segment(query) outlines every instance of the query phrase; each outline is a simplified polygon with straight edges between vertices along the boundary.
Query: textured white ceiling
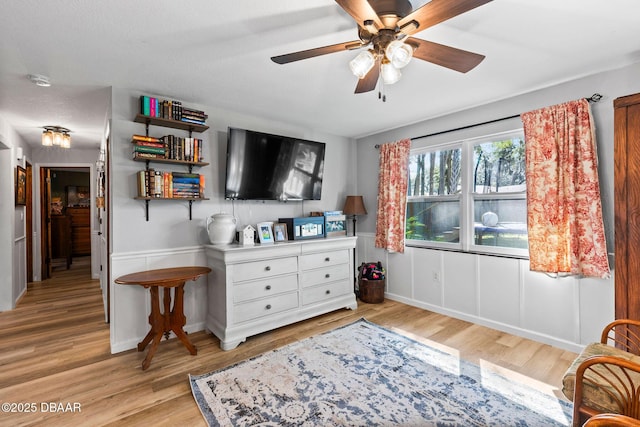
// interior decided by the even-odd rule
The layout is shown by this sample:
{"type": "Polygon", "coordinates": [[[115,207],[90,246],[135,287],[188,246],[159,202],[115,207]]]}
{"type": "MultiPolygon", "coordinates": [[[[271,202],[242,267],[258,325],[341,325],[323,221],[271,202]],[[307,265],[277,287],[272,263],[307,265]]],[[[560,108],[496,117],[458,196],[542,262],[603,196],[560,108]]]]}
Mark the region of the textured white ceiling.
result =
{"type": "MultiPolygon", "coordinates": [[[[231,1],[194,0],[187,2],[160,0],[0,0],[0,115],[31,143],[38,144],[42,125],[60,125],[73,129],[74,147],[97,146],[102,132],[110,85],[161,94],[190,103],[210,105],[313,128],[337,135],[358,137],[505,98],[640,61],[640,2],[636,0],[496,0],[415,35],[420,38],[487,55],[485,61],[465,75],[420,60],[411,61],[399,83],[386,87],[387,103],[378,102],[377,92],[353,95],[356,82],[347,65],[355,52],[342,52],[284,65],[272,63],[271,56],[357,39],[356,28],[350,16],[331,0],[253,0],[231,1]],[[49,88],[38,88],[27,80],[27,74],[47,74],[54,85],[49,88]]],[[[412,1],[416,8],[427,1],[412,1]]]]}

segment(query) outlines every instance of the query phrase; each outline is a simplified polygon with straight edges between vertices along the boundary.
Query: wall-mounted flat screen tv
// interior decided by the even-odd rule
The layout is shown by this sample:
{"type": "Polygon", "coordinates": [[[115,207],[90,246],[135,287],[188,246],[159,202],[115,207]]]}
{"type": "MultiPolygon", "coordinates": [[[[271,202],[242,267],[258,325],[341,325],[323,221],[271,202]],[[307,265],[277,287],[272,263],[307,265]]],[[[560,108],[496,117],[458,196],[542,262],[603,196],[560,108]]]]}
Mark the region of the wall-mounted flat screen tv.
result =
{"type": "Polygon", "coordinates": [[[300,200],[320,200],[321,196],[325,149],[325,143],[249,130],[229,127],[228,132],[227,143],[225,199],[256,200],[277,200],[281,201],[300,200]]]}

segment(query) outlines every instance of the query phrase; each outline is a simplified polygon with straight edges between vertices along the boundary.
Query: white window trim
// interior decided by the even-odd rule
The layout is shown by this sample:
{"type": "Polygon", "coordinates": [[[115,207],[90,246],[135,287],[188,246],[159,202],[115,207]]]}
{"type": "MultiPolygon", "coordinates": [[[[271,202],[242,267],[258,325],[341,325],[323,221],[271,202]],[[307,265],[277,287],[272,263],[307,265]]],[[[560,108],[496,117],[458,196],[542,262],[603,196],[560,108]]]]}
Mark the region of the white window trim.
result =
{"type": "Polygon", "coordinates": [[[473,184],[473,145],[484,142],[490,142],[508,137],[523,137],[523,128],[518,128],[477,137],[418,147],[410,151],[411,156],[437,151],[442,151],[460,148],[462,171],[461,193],[456,195],[420,196],[412,196],[408,199],[417,200],[421,198],[431,201],[460,201],[460,234],[458,243],[441,242],[428,240],[405,239],[405,245],[411,247],[420,247],[445,250],[450,250],[489,255],[528,259],[529,255],[528,249],[512,248],[494,246],[476,245],[474,237],[475,233],[473,214],[475,200],[513,200],[526,199],[526,193],[520,192],[491,193],[483,194],[472,192],[473,184]]]}

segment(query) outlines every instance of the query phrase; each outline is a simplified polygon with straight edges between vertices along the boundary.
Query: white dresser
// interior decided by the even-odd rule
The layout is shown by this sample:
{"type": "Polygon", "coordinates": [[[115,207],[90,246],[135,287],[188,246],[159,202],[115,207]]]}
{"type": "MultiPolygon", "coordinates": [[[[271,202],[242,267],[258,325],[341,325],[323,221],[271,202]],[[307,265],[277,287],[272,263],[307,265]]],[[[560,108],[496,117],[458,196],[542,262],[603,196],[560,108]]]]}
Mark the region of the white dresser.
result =
{"type": "Polygon", "coordinates": [[[353,290],[354,280],[353,249],[356,243],[356,237],[343,237],[300,241],[290,241],[268,245],[242,246],[235,244],[205,246],[208,265],[212,270],[208,279],[208,301],[206,327],[220,339],[223,351],[233,349],[250,336],[341,308],[357,309],[357,303],[353,290]]]}

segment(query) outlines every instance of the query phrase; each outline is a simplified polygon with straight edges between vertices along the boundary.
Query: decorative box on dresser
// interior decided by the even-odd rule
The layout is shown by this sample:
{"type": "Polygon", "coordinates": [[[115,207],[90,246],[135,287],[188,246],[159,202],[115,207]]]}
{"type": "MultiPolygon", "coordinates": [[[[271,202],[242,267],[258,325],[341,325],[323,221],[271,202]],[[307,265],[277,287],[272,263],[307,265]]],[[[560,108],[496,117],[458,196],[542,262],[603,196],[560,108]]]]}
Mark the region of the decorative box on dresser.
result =
{"type": "Polygon", "coordinates": [[[220,345],[223,350],[231,350],[250,336],[342,308],[357,309],[357,304],[353,288],[353,262],[352,251],[356,243],[356,237],[343,237],[301,241],[290,241],[267,245],[243,246],[237,244],[204,246],[211,272],[208,281],[208,307],[206,327],[220,339],[220,345]]]}

